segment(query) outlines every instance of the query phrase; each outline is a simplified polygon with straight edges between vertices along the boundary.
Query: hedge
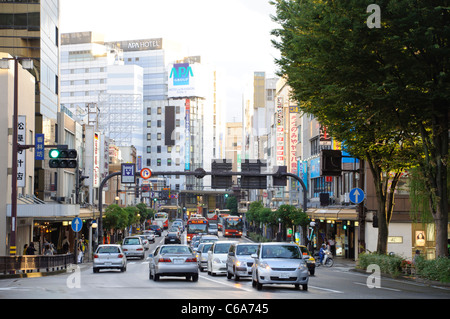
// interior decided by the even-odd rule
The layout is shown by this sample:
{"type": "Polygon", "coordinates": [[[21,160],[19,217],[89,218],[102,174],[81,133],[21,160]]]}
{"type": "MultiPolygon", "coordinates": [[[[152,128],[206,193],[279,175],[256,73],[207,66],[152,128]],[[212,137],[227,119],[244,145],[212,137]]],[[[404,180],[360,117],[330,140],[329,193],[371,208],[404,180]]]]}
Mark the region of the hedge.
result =
{"type": "MultiPolygon", "coordinates": [[[[415,273],[418,277],[429,280],[438,281],[444,283],[450,283],[450,258],[438,258],[434,260],[426,260],[421,257],[417,257],[414,266],[416,271],[415,273]]],[[[396,277],[400,275],[402,270],[402,265],[405,265],[405,260],[399,256],[393,255],[382,255],[374,253],[365,253],[359,255],[359,263],[358,267],[362,269],[367,269],[370,264],[377,264],[380,268],[380,272],[396,277]]]]}

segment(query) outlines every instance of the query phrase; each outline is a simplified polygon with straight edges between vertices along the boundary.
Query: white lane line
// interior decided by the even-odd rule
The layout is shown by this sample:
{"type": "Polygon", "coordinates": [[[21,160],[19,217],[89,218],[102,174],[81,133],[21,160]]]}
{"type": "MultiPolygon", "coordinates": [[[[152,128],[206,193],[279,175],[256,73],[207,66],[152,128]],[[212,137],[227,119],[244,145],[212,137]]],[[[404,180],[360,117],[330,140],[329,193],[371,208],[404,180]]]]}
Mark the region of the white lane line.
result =
{"type": "Polygon", "coordinates": [[[330,289],[326,288],[319,287],[308,285],[309,288],[313,288],[315,289],[322,290],[334,293],[343,293],[345,292],[330,289]]]}
{"type": "Polygon", "coordinates": [[[225,286],[233,287],[234,288],[243,290],[249,292],[253,291],[253,289],[250,289],[245,287],[238,283],[234,284],[232,284],[216,280],[202,275],[200,275],[201,278],[217,283],[221,284],[225,286]]]}
{"type": "MultiPolygon", "coordinates": [[[[397,292],[401,292],[401,290],[391,288],[383,287],[376,287],[374,288],[388,290],[397,292]]],[[[367,284],[356,282],[352,282],[355,284],[365,286],[367,287],[367,284]]]]}

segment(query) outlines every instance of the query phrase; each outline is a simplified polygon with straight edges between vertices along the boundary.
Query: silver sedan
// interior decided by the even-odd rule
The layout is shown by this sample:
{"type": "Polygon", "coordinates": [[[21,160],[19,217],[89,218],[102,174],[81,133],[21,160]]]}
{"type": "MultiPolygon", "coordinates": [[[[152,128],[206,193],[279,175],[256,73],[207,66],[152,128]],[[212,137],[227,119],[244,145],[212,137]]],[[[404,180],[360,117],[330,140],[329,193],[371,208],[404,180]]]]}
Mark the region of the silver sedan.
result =
{"type": "Polygon", "coordinates": [[[297,289],[302,285],[303,290],[307,290],[309,277],[306,262],[303,260],[301,251],[297,245],[292,243],[261,243],[258,249],[257,253],[250,256],[255,259],[252,269],[252,286],[261,291],[263,284],[294,284],[297,289]]]}
{"type": "Polygon", "coordinates": [[[161,276],[184,276],[188,280],[198,281],[198,268],[197,259],[191,248],[187,245],[177,244],[173,245],[164,245],[157,247],[153,254],[149,254],[149,278],[158,281],[161,276]]]}
{"type": "Polygon", "coordinates": [[[127,260],[125,255],[122,250],[120,245],[109,244],[107,245],[99,245],[93,257],[93,272],[98,273],[100,269],[115,269],[113,268],[119,269],[123,272],[126,271],[127,264],[127,260]]]}

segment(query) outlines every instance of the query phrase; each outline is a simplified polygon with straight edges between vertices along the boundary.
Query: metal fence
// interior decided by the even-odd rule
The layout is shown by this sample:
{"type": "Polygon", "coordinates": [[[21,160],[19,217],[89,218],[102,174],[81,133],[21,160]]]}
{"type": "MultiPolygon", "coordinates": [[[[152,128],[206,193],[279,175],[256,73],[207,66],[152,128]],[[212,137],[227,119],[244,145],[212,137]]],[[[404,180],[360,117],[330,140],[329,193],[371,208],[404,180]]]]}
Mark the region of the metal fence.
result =
{"type": "Polygon", "coordinates": [[[14,274],[32,272],[48,272],[57,271],[65,269],[70,265],[75,263],[75,254],[63,254],[61,255],[54,255],[50,256],[44,255],[30,256],[32,255],[22,256],[0,256],[0,274],[14,274]]]}

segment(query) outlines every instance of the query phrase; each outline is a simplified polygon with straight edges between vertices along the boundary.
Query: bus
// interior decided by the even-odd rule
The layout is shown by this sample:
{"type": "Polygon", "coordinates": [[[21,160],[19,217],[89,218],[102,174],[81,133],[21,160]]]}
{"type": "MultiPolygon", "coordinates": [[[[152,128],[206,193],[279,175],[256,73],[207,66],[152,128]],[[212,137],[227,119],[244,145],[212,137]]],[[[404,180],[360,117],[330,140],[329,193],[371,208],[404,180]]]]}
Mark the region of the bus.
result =
{"type": "Polygon", "coordinates": [[[202,218],[190,218],[187,222],[187,242],[190,243],[194,235],[205,234],[207,234],[208,225],[208,221],[206,218],[200,217],[202,218]]]}
{"type": "Polygon", "coordinates": [[[242,236],[243,228],[243,222],[241,217],[237,216],[228,216],[223,218],[223,230],[222,232],[224,237],[240,237],[242,236]]]}
{"type": "Polygon", "coordinates": [[[208,210],[207,215],[206,219],[210,222],[212,221],[217,222],[218,216],[218,211],[217,209],[215,210],[208,210]]]}
{"type": "Polygon", "coordinates": [[[168,219],[168,214],[165,212],[156,212],[154,216],[154,221],[164,229],[168,229],[169,220],[168,219]]]}
{"type": "Polygon", "coordinates": [[[225,217],[226,217],[230,215],[230,210],[228,209],[221,209],[223,210],[218,210],[218,227],[219,231],[223,231],[224,216],[225,217]]]}

